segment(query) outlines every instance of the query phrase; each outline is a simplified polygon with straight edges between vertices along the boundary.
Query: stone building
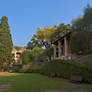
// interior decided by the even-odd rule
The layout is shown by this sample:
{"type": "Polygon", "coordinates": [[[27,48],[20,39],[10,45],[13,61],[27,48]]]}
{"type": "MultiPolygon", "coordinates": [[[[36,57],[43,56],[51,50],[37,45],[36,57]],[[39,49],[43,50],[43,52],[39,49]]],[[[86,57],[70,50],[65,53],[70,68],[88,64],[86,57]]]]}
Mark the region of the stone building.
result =
{"type": "Polygon", "coordinates": [[[14,56],[14,63],[15,65],[19,65],[22,64],[22,58],[24,50],[24,48],[20,48],[20,49],[13,48],[12,53],[14,56]]]}
{"type": "Polygon", "coordinates": [[[53,41],[54,53],[54,59],[61,59],[70,60],[71,58],[70,44],[70,38],[71,32],[68,33],[62,37],[61,37],[57,40],[54,42],[53,41]]]}

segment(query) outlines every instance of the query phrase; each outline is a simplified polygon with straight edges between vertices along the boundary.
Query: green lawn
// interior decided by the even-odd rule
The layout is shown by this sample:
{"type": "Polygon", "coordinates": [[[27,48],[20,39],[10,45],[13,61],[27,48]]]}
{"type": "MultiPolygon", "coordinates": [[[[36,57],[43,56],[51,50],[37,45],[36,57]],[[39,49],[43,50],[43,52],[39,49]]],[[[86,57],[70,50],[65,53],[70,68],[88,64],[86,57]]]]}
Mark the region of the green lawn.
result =
{"type": "Polygon", "coordinates": [[[74,84],[70,82],[67,80],[59,78],[53,78],[53,79],[46,76],[45,76],[38,74],[20,74],[12,73],[14,74],[10,73],[5,74],[1,75],[0,76],[0,90],[1,88],[0,92],[46,92],[44,91],[48,92],[45,90],[61,90],[61,92],[81,92],[79,91],[84,92],[92,92],[92,85],[82,84],[74,84]]]}

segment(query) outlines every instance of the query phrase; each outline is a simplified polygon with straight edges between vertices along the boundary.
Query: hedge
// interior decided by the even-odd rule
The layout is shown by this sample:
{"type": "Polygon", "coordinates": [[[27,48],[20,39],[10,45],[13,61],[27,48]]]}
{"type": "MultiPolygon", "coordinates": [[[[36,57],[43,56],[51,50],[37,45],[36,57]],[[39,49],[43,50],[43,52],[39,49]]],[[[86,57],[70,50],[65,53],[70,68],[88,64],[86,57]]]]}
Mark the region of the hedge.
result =
{"type": "Polygon", "coordinates": [[[55,60],[51,61],[45,64],[45,66],[41,69],[40,73],[43,74],[50,76],[50,74],[54,74],[58,77],[62,77],[68,79],[69,79],[73,76],[75,76],[73,75],[81,76],[85,82],[92,83],[92,67],[90,67],[86,65],[73,62],[69,61],[61,60],[55,60]]]}
{"type": "Polygon", "coordinates": [[[27,65],[23,65],[19,72],[22,73],[40,73],[40,69],[46,64],[43,62],[34,62],[32,63],[27,65]]]}
{"type": "Polygon", "coordinates": [[[30,69],[24,72],[25,73],[40,73],[40,69],[30,69]]]}

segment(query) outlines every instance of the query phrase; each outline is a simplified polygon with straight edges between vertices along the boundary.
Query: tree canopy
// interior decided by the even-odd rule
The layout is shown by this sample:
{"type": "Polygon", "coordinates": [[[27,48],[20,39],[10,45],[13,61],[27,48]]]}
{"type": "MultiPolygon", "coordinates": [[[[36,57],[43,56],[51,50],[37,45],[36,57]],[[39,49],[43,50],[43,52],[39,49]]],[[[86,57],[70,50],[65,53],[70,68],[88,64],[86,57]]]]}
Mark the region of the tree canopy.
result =
{"type": "Polygon", "coordinates": [[[51,27],[49,26],[45,26],[44,29],[42,29],[39,27],[36,32],[37,33],[33,35],[31,41],[28,42],[27,47],[28,49],[32,49],[36,46],[40,47],[40,48],[44,47],[47,48],[51,46],[53,41],[57,40],[60,36],[61,37],[71,31],[71,26],[68,24],[69,25],[61,24],[58,26],[51,27]]]}
{"type": "Polygon", "coordinates": [[[11,55],[13,43],[12,42],[12,38],[10,32],[10,30],[8,22],[8,18],[5,16],[4,15],[1,19],[0,28],[0,64],[2,68],[5,66],[7,66],[9,63],[10,65],[10,63],[12,60],[12,53],[11,55]]]}
{"type": "Polygon", "coordinates": [[[45,47],[46,49],[50,44],[51,46],[51,43],[54,37],[52,36],[57,29],[56,25],[55,27],[45,26],[44,29],[42,29],[39,27],[36,32],[37,33],[33,35],[31,41],[27,44],[27,48],[33,49],[35,46],[41,47],[45,47]]]}
{"type": "Polygon", "coordinates": [[[84,15],[80,17],[78,17],[78,18],[73,20],[72,23],[73,29],[76,30],[72,33],[71,42],[71,49],[72,53],[76,53],[81,52],[79,51],[85,52],[89,50],[92,50],[92,7],[88,6],[87,6],[84,11],[84,15]]]}

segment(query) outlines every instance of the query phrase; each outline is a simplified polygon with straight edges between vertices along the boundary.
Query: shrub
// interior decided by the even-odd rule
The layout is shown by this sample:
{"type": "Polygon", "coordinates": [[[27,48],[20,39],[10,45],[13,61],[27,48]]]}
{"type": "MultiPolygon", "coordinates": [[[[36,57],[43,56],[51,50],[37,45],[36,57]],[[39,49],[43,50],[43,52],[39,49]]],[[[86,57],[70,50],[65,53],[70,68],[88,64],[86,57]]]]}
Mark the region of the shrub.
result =
{"type": "Polygon", "coordinates": [[[40,70],[45,63],[39,62],[35,62],[27,65],[23,65],[19,72],[22,73],[40,73],[40,70]]]}
{"type": "Polygon", "coordinates": [[[29,69],[25,72],[23,73],[40,73],[40,69],[29,69]]]}
{"type": "Polygon", "coordinates": [[[22,67],[22,65],[13,65],[13,66],[10,70],[10,71],[15,72],[19,72],[22,67]]]}
{"type": "Polygon", "coordinates": [[[92,50],[88,50],[84,52],[85,55],[90,54],[92,54],[92,50]]]}
{"type": "Polygon", "coordinates": [[[40,73],[43,74],[50,76],[50,75],[56,73],[54,74],[58,77],[62,77],[68,79],[72,78],[70,77],[74,75],[81,76],[85,82],[87,82],[92,83],[92,68],[88,66],[81,64],[73,62],[69,61],[71,62],[67,61],[61,60],[53,60],[53,61],[46,63],[44,67],[41,69],[40,73]]]}
{"type": "Polygon", "coordinates": [[[26,72],[30,69],[30,65],[23,65],[19,72],[24,73],[26,72]]]}
{"type": "Polygon", "coordinates": [[[26,73],[40,73],[40,69],[46,64],[42,62],[35,62],[30,65],[30,69],[27,70],[26,73]]]}

